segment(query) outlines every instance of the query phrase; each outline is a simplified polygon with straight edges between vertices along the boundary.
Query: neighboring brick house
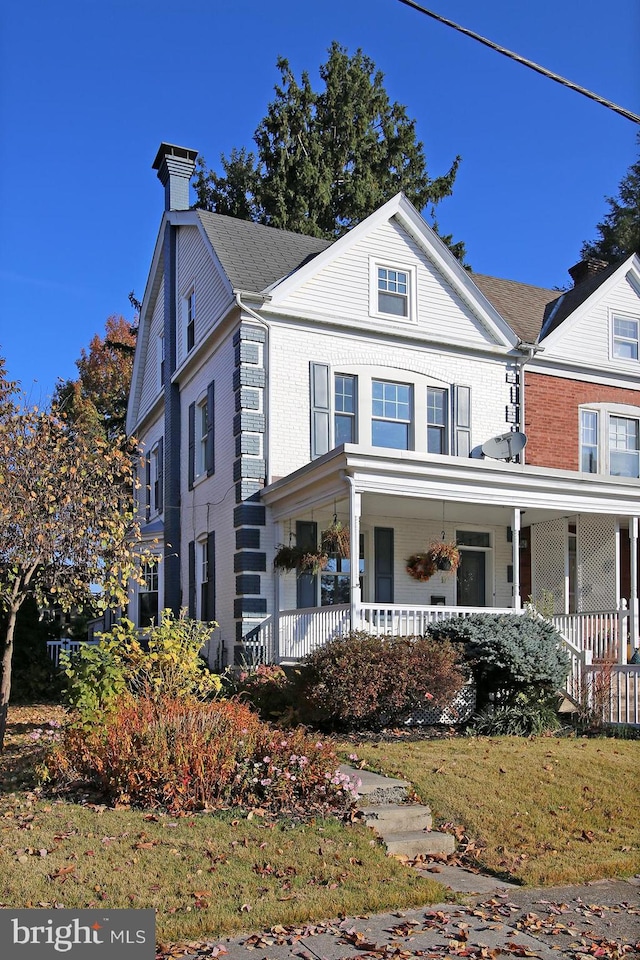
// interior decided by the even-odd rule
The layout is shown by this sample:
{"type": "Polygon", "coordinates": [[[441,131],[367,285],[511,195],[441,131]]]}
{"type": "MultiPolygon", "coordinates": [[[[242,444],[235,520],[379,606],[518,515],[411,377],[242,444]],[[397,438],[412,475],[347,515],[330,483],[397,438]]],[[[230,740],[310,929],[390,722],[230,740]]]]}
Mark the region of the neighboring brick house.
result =
{"type": "MultiPolygon", "coordinates": [[[[141,442],[144,536],[156,540],[161,563],[146,570],[144,587],[132,589],[131,612],[141,627],[164,606],[218,623],[208,651],[209,661],[224,665],[249,654],[292,660],[350,626],[414,634],[446,610],[519,610],[530,589],[528,564],[546,592],[548,557],[559,550],[557,526],[580,516],[580,529],[632,529],[640,513],[638,479],[577,472],[577,461],[545,463],[545,413],[523,408],[523,371],[533,395],[544,379],[579,381],[560,365],[548,371],[535,345],[550,292],[474,276],[464,270],[404,196],[398,195],[335,243],[189,208],[188,187],[197,152],[163,143],[153,164],[165,187],[165,210],[143,300],[127,427],[141,442]],[[314,548],[334,517],[350,529],[350,556],[332,556],[321,573],[277,573],[273,559],[279,543],[314,548]],[[464,559],[456,575],[439,573],[425,584],[406,572],[406,557],[440,539],[457,542],[464,559]],[[521,430],[525,421],[535,462],[492,460],[482,456],[485,441],[521,430]]],[[[606,562],[619,569],[615,537],[606,543],[606,562]]],[[[555,590],[559,613],[569,609],[562,591],[555,590]]],[[[550,321],[544,345],[561,329],[550,321]]],[[[560,324],[570,330],[575,309],[560,324]]],[[[612,611],[620,594],[606,597],[612,611]]]]}

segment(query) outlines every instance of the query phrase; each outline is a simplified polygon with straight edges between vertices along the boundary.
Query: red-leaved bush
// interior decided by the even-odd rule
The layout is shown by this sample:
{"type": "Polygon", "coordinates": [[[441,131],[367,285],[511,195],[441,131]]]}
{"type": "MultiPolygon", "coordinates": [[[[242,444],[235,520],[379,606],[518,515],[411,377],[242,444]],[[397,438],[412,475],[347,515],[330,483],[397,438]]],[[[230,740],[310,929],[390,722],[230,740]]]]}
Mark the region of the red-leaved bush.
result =
{"type": "Polygon", "coordinates": [[[353,786],[338,770],[338,761],[332,746],[297,730],[282,734],[261,721],[246,705],[235,701],[200,702],[194,699],[142,698],[123,697],[100,725],[90,728],[68,727],[46,761],[47,776],[54,785],[82,784],[98,788],[109,801],[144,807],[163,807],[174,813],[236,806],[261,807],[273,812],[315,813],[344,810],[353,798],[353,786]]]}
{"type": "Polygon", "coordinates": [[[459,646],[418,636],[398,637],[378,637],[357,631],[329,643],[307,657],[299,674],[298,710],[301,721],[325,727],[351,729],[359,727],[373,728],[398,721],[428,700],[445,707],[466,682],[466,672],[460,658],[459,646]]]}

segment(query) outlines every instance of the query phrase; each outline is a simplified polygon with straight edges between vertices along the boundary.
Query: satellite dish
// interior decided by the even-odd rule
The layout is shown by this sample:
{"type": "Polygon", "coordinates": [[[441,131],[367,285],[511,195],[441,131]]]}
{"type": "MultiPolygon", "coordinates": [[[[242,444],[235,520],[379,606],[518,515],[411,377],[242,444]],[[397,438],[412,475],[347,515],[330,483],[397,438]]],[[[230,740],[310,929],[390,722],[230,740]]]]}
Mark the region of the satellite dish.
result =
{"type": "Polygon", "coordinates": [[[524,448],[527,442],[527,438],[525,434],[521,432],[509,432],[487,440],[481,447],[484,456],[494,459],[510,461],[514,459],[524,448]]]}

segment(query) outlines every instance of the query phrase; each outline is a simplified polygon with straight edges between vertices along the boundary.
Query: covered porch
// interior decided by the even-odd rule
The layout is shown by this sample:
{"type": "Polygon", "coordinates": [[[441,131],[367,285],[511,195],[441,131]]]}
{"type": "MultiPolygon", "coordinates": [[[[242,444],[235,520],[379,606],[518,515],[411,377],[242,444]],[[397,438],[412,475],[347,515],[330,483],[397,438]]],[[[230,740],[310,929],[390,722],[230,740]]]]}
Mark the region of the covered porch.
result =
{"type": "Polygon", "coordinates": [[[422,634],[434,620],[477,613],[524,613],[533,608],[556,623],[576,661],[574,685],[582,682],[582,664],[611,662],[625,666],[639,644],[638,589],[638,481],[535,467],[519,463],[437,456],[345,445],[265,488],[261,496],[269,511],[275,544],[298,543],[310,549],[319,545],[321,534],[336,519],[350,530],[349,556],[329,555],[326,567],[314,573],[274,573],[273,611],[245,640],[262,659],[291,663],[349,629],[396,635],[422,634]],[[406,570],[408,556],[440,540],[456,544],[462,558],[457,572],[436,571],[427,582],[414,579],[406,570]]]}

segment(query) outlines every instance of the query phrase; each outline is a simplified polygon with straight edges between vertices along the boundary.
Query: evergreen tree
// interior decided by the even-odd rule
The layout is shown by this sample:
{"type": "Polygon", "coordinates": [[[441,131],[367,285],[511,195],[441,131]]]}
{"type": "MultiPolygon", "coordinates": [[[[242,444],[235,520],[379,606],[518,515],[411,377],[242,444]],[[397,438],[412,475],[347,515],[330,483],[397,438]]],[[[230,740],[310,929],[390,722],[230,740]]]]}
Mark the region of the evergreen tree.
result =
{"type": "MultiPolygon", "coordinates": [[[[428,175],[423,144],[416,139],[415,121],[408,118],[405,106],[391,102],[383,84],[383,75],[360,49],[352,56],[336,41],[330,46],[328,61],[319,68],[323,87],[315,92],[305,71],[298,82],[287,60],[279,57],[277,64],[282,80],[275,88],[275,96],[253,136],[258,152],[234,149],[229,157],[221,157],[223,175],[208,170],[205,161],[200,157],[195,182],[198,207],[310,235],[332,239],[341,236],[401,190],[418,209],[432,208],[451,193],[461,157],[456,157],[446,175],[432,180],[428,175]]],[[[464,245],[445,238],[461,261],[464,257],[464,245]]]]}
{"type": "MultiPolygon", "coordinates": [[[[598,238],[592,242],[585,242],[581,249],[582,258],[593,257],[611,262],[624,259],[634,253],[640,253],[640,158],[630,167],[620,182],[617,197],[605,198],[610,208],[602,222],[597,224],[598,238]]],[[[640,134],[638,134],[638,143],[640,146],[640,134]]]]}

